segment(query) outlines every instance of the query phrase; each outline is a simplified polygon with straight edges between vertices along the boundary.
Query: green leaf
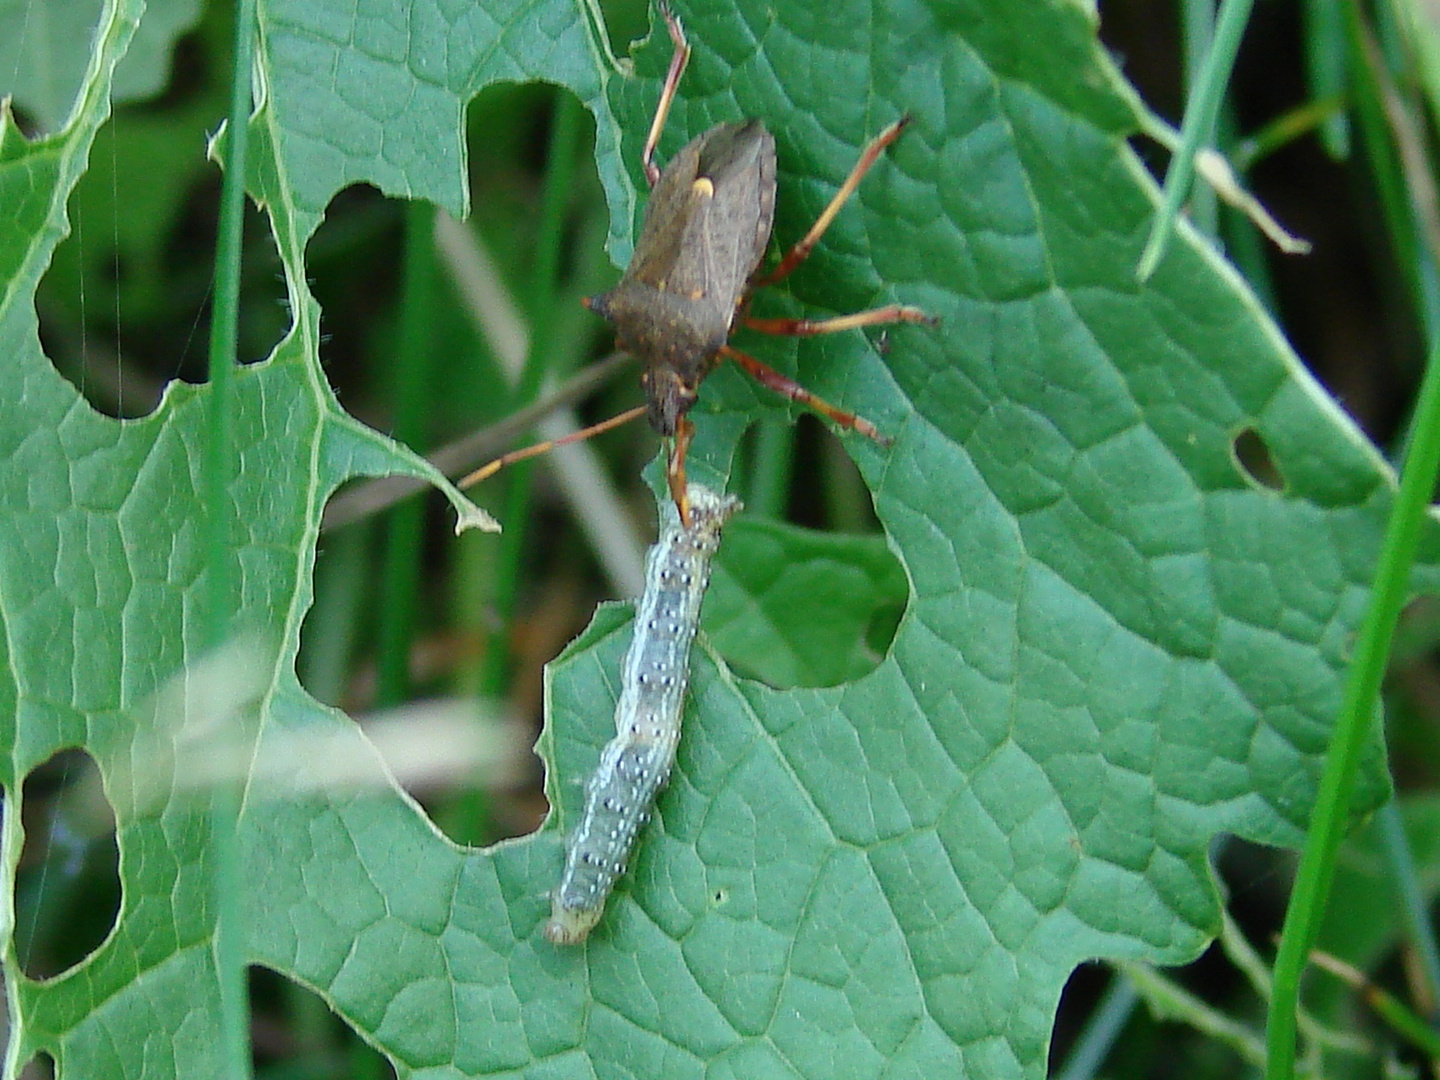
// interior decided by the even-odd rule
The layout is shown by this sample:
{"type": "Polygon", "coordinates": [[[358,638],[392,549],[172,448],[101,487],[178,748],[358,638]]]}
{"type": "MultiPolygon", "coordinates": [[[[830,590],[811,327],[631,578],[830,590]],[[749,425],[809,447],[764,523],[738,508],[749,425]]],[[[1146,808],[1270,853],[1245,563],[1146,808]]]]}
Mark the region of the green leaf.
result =
{"type": "MultiPolygon", "coordinates": [[[[761,304],[825,315],[897,300],[925,306],[943,326],[892,330],[885,357],[857,333],[785,347],[747,337],[750,348],[897,439],[888,451],[849,438],[911,592],[890,652],[871,674],[842,687],[780,691],[745,681],[698,649],[679,764],[634,864],[588,946],[559,951],[538,936],[583,778],[609,734],[626,618],[610,607],[550,671],[544,752],[557,813],[543,834],[481,852],[450,845],[394,785],[354,725],[306,695],[293,672],[323,499],[348,476],[425,469],[339,411],[317,363],[319,311],[305,284],[304,248],[336,190],[355,182],[463,208],[462,107],[488,82],[547,78],[571,88],[597,117],[597,161],[615,214],[612,250],[624,262],[643,200],[637,158],[670,50],[659,34],[621,78],[590,9],[562,3],[293,0],[265,5],[250,188],[270,212],[297,322],[274,356],[237,379],[239,641],[216,656],[198,655],[197,438],[206,392],[174,386],[155,415],[125,424],[97,416],[40,353],[32,303],[140,7],[132,0],[101,31],[71,127],[33,145],[0,126],[0,363],[0,601],[7,870],[19,859],[21,778],[58,748],[83,744],[97,761],[116,811],[124,896],[117,930],[83,966],[44,985],[23,978],[6,937],[14,1065],[44,1049],[67,1077],[201,1077],[215,1073],[215,989],[205,768],[243,767],[249,957],[315,989],[407,1076],[552,1075],[1042,1076],[1054,1005],[1072,967],[1097,955],[1176,963],[1195,956],[1218,923],[1206,845],[1219,832],[1293,845],[1304,825],[1393,482],[1379,457],[1314,384],[1236,276],[1186,228],[1143,288],[1133,275],[1156,190],[1123,140],[1135,129],[1133,99],[1095,38],[1092,9],[1080,3],[754,3],[681,7],[695,50],[660,156],[719,119],[762,116],[780,147],[778,242],[800,237],[873,134],[904,113],[914,118],[800,272],[761,304]],[[1250,481],[1231,449],[1241,432],[1254,431],[1286,483],[1282,493],[1250,481]],[[213,724],[197,753],[190,724],[213,724]],[[323,770],[344,760],[345,785],[323,770]]],[[[698,470],[723,468],[740,416],[775,406],[727,368],[702,393],[698,470]]],[[[1373,807],[1388,787],[1378,745],[1371,745],[1361,802],[1373,807]]]]}
{"type": "MultiPolygon", "coordinates": [[[[244,369],[236,380],[235,439],[243,466],[233,491],[238,533],[233,540],[243,575],[236,607],[244,636],[234,649],[203,663],[194,613],[202,583],[198,536],[203,519],[196,448],[206,415],[204,391],[173,383],[159,409],[146,419],[123,423],[97,414],[43,356],[32,296],[65,226],[65,200],[79,178],[97,128],[108,114],[110,75],[135,29],[138,2],[112,10],[96,32],[96,56],[69,126],[52,137],[26,142],[7,108],[0,110],[0,201],[7,209],[0,236],[0,350],[7,376],[0,404],[0,573],[5,639],[0,711],[8,884],[21,851],[20,783],[28,772],[65,746],[84,746],[95,757],[115,809],[124,897],[115,933],[81,967],[50,984],[23,979],[7,922],[5,966],[8,992],[18,1011],[7,1075],[43,1048],[69,1076],[214,1075],[215,979],[207,942],[214,933],[204,771],[238,766],[262,730],[275,732],[287,708],[343,738],[354,726],[312,702],[295,681],[293,664],[323,501],[347,477],[401,472],[438,481],[432,468],[342,413],[320,375],[308,326],[291,335],[269,362],[244,369]],[[212,724],[203,754],[179,755],[174,745],[203,721],[212,724]],[[142,1030],[167,1032],[164,1060],[150,1055],[142,1030]]],[[[255,798],[271,797],[264,783],[255,783],[255,798]]],[[[474,510],[456,494],[463,516],[474,510]]]]}
{"type": "MultiPolygon", "coordinates": [[[[104,14],[105,0],[0,0],[0,99],[8,95],[46,132],[55,131],[63,124],[82,87],[92,55],[93,35],[104,14]]],[[[200,16],[200,0],[147,0],[145,19],[134,35],[113,77],[111,104],[148,98],[159,92],[168,80],[171,51],[177,38],[192,28],[200,16]]]]}
{"type": "Polygon", "coordinates": [[[740,520],[730,525],[714,568],[705,607],[705,629],[713,646],[736,671],[774,686],[830,686],[859,677],[875,667],[889,639],[881,640],[878,654],[871,639],[891,631],[905,604],[908,587],[903,571],[880,538],[820,534],[774,522],[740,520]]]}

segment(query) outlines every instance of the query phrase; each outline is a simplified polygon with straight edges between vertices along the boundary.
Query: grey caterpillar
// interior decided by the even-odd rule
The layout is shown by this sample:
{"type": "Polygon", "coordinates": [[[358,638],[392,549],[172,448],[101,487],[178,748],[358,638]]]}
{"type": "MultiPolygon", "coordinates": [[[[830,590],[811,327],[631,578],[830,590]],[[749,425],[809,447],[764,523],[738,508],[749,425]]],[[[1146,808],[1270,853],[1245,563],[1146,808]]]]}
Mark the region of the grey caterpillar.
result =
{"type": "Polygon", "coordinates": [[[683,702],[688,683],[688,661],[713,557],[725,522],[742,508],[739,499],[693,484],[688,487],[691,524],[683,527],[671,501],[662,500],[663,521],[660,539],[647,552],[644,590],[637,606],[632,640],[622,663],[620,695],[615,714],[617,734],[603,749],[598,767],[587,782],[584,812],[567,843],[566,866],[552,897],[552,913],[543,930],[547,939],[557,944],[581,943],[599,920],[612,887],[625,868],[631,848],[669,774],[679,739],[683,702]]]}

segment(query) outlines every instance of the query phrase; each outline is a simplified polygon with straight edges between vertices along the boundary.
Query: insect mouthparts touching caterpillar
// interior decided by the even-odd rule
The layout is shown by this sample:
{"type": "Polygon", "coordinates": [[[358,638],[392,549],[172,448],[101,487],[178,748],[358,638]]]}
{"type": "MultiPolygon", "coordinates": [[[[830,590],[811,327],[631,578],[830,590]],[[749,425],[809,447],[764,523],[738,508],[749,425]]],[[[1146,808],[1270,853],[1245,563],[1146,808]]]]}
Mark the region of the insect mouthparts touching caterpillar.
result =
{"type": "Polygon", "coordinates": [[[633,637],[622,664],[620,695],[615,714],[617,734],[602,751],[599,764],[586,785],[584,814],[568,838],[565,870],[552,898],[552,913],[542,932],[554,944],[575,944],[584,940],[603,914],[604,904],[617,878],[623,873],[635,839],[668,776],[675,757],[688,678],[688,660],[713,559],[724,524],[743,506],[734,495],[719,495],[696,483],[688,486],[690,524],[683,524],[674,505],[666,502],[660,538],[647,554],[644,590],[636,609],[633,637]]]}

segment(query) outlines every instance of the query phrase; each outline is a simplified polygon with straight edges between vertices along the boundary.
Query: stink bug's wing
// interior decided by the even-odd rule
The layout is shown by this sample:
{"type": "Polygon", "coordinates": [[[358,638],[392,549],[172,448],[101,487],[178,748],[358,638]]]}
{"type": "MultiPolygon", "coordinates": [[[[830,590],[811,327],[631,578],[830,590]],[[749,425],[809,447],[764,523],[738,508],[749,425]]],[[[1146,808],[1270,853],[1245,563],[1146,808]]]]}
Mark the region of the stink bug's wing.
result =
{"type": "Polygon", "coordinates": [[[773,138],[757,120],[738,124],[718,124],[687,144],[664,170],[652,194],[640,240],[625,277],[695,302],[695,315],[715,320],[726,331],[747,282],[763,255],[773,222],[775,190],[775,155],[773,138]]]}
{"type": "Polygon", "coordinates": [[[736,125],[722,125],[709,131],[700,149],[696,178],[710,181],[710,188],[697,187],[697,200],[709,196],[691,220],[686,250],[695,254],[677,264],[673,278],[675,289],[701,290],[716,303],[732,312],[765,252],[774,219],[776,157],[773,137],[758,120],[736,125]]]}
{"type": "Polygon", "coordinates": [[[635,281],[663,290],[668,290],[667,283],[684,246],[689,223],[695,212],[693,189],[702,142],[709,136],[709,131],[686,144],[665,167],[652,191],[646,207],[640,236],[622,281],[635,281]]]}

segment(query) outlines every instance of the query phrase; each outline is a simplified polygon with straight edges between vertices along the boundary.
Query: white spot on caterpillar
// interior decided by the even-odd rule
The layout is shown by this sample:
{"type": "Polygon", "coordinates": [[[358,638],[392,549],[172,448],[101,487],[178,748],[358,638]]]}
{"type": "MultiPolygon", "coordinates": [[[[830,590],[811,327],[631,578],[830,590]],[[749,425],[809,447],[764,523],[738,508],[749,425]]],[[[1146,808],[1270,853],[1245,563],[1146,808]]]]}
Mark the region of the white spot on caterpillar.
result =
{"type": "Polygon", "coordinates": [[[661,537],[647,554],[645,588],[637,606],[632,640],[621,667],[621,692],[615,715],[617,736],[603,749],[598,767],[587,783],[584,813],[568,840],[565,871],[552,897],[552,915],[544,927],[544,936],[556,945],[581,943],[601,917],[606,898],[625,867],[632,845],[670,771],[679,739],[683,702],[688,683],[688,660],[709,575],[709,566],[725,522],[742,508],[737,497],[717,494],[699,485],[689,486],[691,525],[683,528],[672,503],[664,501],[661,537]]]}

